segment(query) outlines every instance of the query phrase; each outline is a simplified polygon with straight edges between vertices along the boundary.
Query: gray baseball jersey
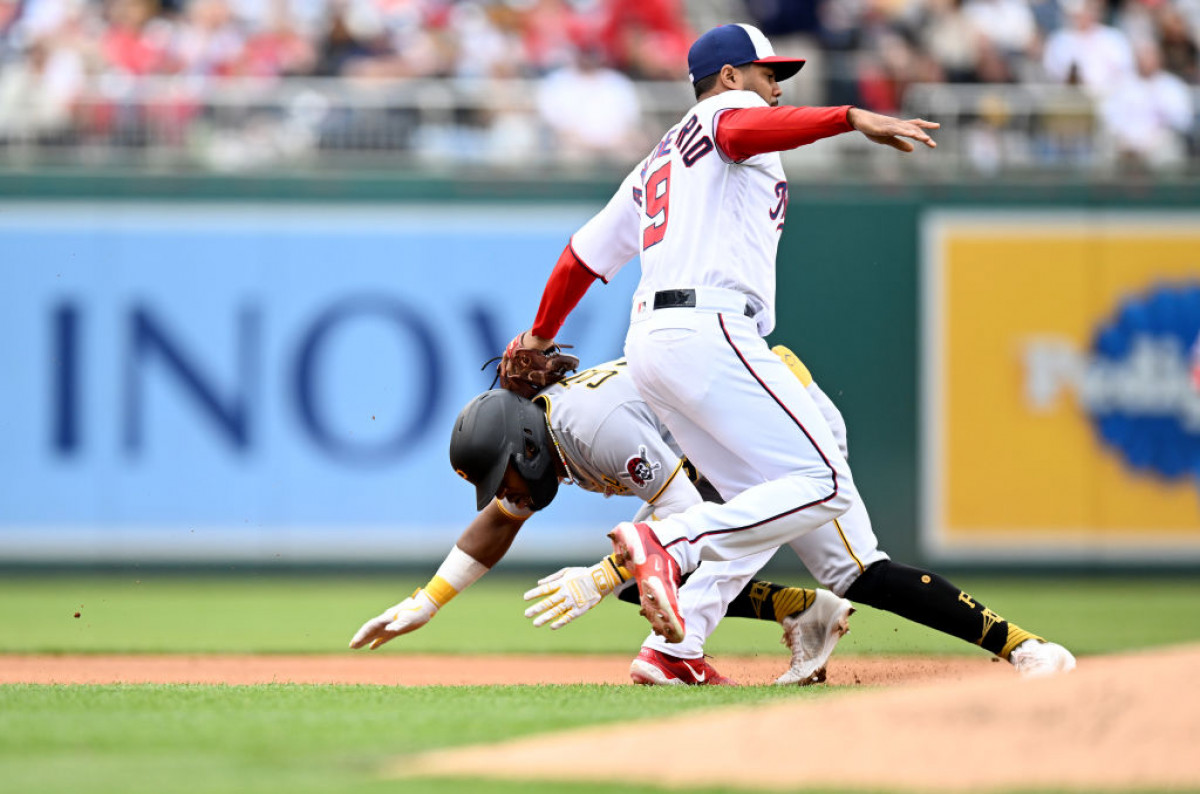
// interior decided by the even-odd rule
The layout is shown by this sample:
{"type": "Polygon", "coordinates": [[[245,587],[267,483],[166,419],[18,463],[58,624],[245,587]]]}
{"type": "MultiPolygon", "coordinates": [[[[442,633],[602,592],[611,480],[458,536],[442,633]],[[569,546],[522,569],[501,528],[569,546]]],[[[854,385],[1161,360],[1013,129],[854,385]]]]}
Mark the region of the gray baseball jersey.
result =
{"type": "Polygon", "coordinates": [[[627,373],[624,359],[617,359],[585,370],[543,391],[535,398],[546,406],[551,430],[572,478],[585,490],[609,495],[632,495],[652,505],[675,476],[681,476],[681,453],[666,428],[640,397],[627,373]],[[605,399],[594,399],[602,389],[605,399]]]}

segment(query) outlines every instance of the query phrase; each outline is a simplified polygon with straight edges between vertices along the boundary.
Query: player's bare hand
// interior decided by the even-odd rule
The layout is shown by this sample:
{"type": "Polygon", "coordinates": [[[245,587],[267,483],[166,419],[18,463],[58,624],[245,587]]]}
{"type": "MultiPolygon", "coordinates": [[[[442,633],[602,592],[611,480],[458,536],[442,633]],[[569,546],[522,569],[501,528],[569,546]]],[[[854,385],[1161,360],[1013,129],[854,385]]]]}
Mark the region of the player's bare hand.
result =
{"type": "Polygon", "coordinates": [[[926,131],[940,129],[940,123],[919,119],[904,120],[853,107],[849,112],[848,119],[852,127],[874,142],[890,146],[904,152],[914,151],[913,141],[921,143],[930,148],[936,148],[937,144],[926,131]]]}
{"type": "Polygon", "coordinates": [[[368,621],[359,629],[350,642],[349,648],[358,649],[369,643],[370,649],[374,649],[396,637],[413,631],[423,626],[431,620],[438,611],[438,606],[424,591],[419,589],[411,596],[368,621]]]}
{"type": "Polygon", "coordinates": [[[567,567],[540,580],[537,587],[523,594],[526,601],[540,600],[524,612],[525,616],[533,619],[534,627],[540,627],[551,621],[551,630],[557,630],[584,614],[601,601],[606,593],[602,592],[590,569],[581,567],[567,567]]]}

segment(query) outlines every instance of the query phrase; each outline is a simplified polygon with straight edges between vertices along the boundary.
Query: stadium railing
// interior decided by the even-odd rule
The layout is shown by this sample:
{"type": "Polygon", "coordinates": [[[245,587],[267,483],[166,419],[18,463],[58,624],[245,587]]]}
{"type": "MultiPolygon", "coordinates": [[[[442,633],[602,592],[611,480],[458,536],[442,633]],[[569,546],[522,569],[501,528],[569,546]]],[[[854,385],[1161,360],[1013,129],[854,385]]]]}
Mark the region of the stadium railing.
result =
{"type": "MultiPolygon", "coordinates": [[[[120,168],[142,173],[357,170],[503,176],[535,164],[542,169],[596,173],[627,165],[638,153],[624,149],[566,157],[537,111],[537,82],[520,80],[359,81],[343,79],[227,80],[211,81],[169,77],[122,79],[98,78],[73,100],[56,103],[46,91],[7,94],[0,109],[0,171],[52,168],[120,168]]],[[[1039,179],[1068,175],[1100,180],[1117,177],[1133,168],[1167,180],[1200,178],[1200,116],[1171,152],[1157,152],[1153,162],[1122,156],[1092,97],[1069,86],[920,84],[907,88],[900,114],[941,121],[937,157],[897,158],[857,136],[841,136],[821,146],[786,154],[793,175],[947,179],[1004,176],[1039,179]]],[[[647,147],[695,101],[688,86],[679,83],[635,82],[641,108],[641,135],[647,147]]],[[[1195,108],[1200,108],[1200,88],[1192,88],[1195,108]]]]}

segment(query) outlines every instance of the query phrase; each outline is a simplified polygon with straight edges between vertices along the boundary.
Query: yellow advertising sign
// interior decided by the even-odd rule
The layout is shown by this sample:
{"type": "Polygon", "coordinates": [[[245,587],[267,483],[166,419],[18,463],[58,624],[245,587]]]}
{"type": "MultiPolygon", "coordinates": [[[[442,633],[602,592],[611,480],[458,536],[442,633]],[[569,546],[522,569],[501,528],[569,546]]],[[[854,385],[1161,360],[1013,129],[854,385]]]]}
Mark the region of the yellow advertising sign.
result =
{"type": "Polygon", "coordinates": [[[1200,326],[1200,214],[1049,213],[1033,216],[1026,213],[936,213],[925,219],[923,287],[923,542],[930,555],[946,558],[1082,558],[1150,561],[1200,556],[1200,395],[1190,386],[1188,350],[1200,326]]]}

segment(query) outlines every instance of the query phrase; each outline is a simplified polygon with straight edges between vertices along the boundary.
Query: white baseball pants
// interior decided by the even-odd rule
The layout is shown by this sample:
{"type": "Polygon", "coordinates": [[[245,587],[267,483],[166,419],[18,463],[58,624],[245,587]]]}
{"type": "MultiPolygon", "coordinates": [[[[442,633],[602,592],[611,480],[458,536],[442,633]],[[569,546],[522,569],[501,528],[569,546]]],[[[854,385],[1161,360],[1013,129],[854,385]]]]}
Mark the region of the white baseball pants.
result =
{"type": "Polygon", "coordinates": [[[858,498],[849,468],[826,421],[802,384],[759,335],[754,319],[745,315],[746,296],[732,290],[699,287],[695,307],[652,309],[653,296],[636,296],[625,348],[630,373],[639,392],[669,429],[686,455],[727,500],[724,504],[702,503],[662,520],[650,522],[653,532],[686,572],[694,570],[702,560],[730,560],[775,549],[842,516],[858,498]]]}
{"type": "MultiPolygon", "coordinates": [[[[679,603],[686,627],[685,639],[680,643],[668,643],[662,638],[651,633],[642,645],[683,659],[703,657],[706,641],[723,618],[730,603],[772,557],[774,549],[733,560],[702,562],[679,591],[679,603]]],[[[840,517],[792,541],[790,546],[818,584],[842,596],[865,569],[877,561],[888,559],[888,555],[880,550],[865,505],[857,497],[848,511],[840,517]]]]}

